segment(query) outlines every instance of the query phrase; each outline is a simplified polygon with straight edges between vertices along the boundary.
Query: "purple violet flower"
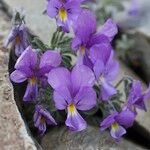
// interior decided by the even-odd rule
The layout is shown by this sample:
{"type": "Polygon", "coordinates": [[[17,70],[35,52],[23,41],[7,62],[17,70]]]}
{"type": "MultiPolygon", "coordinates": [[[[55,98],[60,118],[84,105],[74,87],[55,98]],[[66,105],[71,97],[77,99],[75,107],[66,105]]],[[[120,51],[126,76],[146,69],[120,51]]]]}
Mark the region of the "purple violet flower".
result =
{"type": "Polygon", "coordinates": [[[110,97],[117,93],[117,91],[114,86],[113,88],[112,81],[116,78],[119,71],[119,63],[115,60],[113,58],[113,51],[109,45],[107,44],[101,44],[97,45],[94,45],[90,50],[90,58],[93,64],[93,70],[97,80],[101,88],[100,89],[100,93],[101,97],[100,98],[104,101],[110,100],[109,99],[110,97]]]}
{"type": "Polygon", "coordinates": [[[77,18],[79,14],[80,10],[80,3],[82,3],[78,0],[50,0],[48,3],[47,8],[47,12],[48,16],[52,18],[56,18],[57,24],[60,28],[61,26],[65,32],[69,32],[70,28],[70,27],[77,18]]]}
{"type": "Polygon", "coordinates": [[[128,110],[124,111],[123,111],[119,113],[117,112],[115,112],[110,115],[101,122],[100,127],[101,131],[106,130],[104,129],[110,128],[110,133],[113,138],[118,140],[119,139],[125,134],[126,134],[126,129],[132,126],[134,122],[135,118],[135,114],[132,112],[128,110]]]}
{"type": "Polygon", "coordinates": [[[55,107],[59,110],[62,110],[67,109],[67,118],[65,123],[69,128],[72,131],[80,131],[85,129],[87,125],[86,122],[78,112],[78,110],[85,111],[85,110],[89,110],[95,106],[96,104],[96,94],[93,88],[91,87],[94,85],[95,79],[93,72],[86,66],[82,65],[83,66],[75,66],[71,72],[70,72],[65,68],[58,68],[54,69],[49,73],[48,77],[48,81],[54,90],[53,98],[55,103],[55,107]]]}
{"type": "Polygon", "coordinates": [[[8,45],[12,42],[15,47],[15,52],[16,56],[18,56],[19,57],[22,53],[29,45],[28,37],[27,33],[27,29],[25,25],[23,24],[19,25],[15,25],[12,29],[6,41],[5,42],[4,46],[7,47],[8,47],[8,45]]]}
{"type": "Polygon", "coordinates": [[[37,129],[38,128],[39,131],[42,136],[45,132],[46,130],[46,125],[57,125],[57,124],[54,119],[51,115],[43,106],[39,105],[37,105],[35,110],[34,117],[34,125],[37,129]]]}
{"type": "Polygon", "coordinates": [[[74,31],[75,37],[72,42],[72,49],[75,51],[79,51],[79,64],[82,64],[87,65],[91,68],[89,64],[91,63],[89,58],[88,57],[89,53],[89,49],[93,46],[97,44],[108,43],[109,45],[115,35],[117,34],[118,30],[116,24],[110,19],[109,18],[98,33],[96,33],[96,18],[94,14],[91,11],[87,10],[82,10],[75,24],[74,25],[74,31]]]}
{"type": "Polygon", "coordinates": [[[115,22],[113,22],[113,20],[109,18],[100,29],[100,30],[97,34],[96,36],[104,35],[108,38],[110,42],[114,39],[115,36],[118,32],[118,28],[115,22]]]}
{"type": "Polygon", "coordinates": [[[83,54],[83,50],[89,49],[91,47],[96,44],[99,44],[107,42],[107,43],[112,41],[112,40],[117,33],[118,32],[117,25],[110,19],[109,18],[101,28],[101,29],[97,34],[96,31],[96,18],[94,14],[91,11],[87,10],[82,10],[76,22],[73,27],[74,31],[75,37],[72,42],[72,49],[76,51],[80,49],[83,54]]]}
{"type": "Polygon", "coordinates": [[[47,73],[53,68],[54,68],[60,65],[61,61],[61,57],[59,53],[59,52],[49,50],[44,53],[41,57],[40,61],[38,60],[38,56],[36,50],[32,49],[30,45],[21,55],[18,59],[15,65],[15,71],[11,73],[10,77],[12,81],[16,83],[20,83],[25,81],[28,80],[28,84],[27,87],[23,100],[26,101],[33,101],[36,99],[38,92],[38,79],[41,79],[46,76],[44,75],[47,73]]]}
{"type": "Polygon", "coordinates": [[[150,85],[149,88],[144,92],[142,92],[142,86],[140,81],[133,81],[131,89],[129,95],[127,105],[124,107],[129,109],[136,113],[136,108],[138,108],[145,111],[147,110],[146,108],[145,101],[146,101],[150,99],[150,85]]]}
{"type": "Polygon", "coordinates": [[[137,16],[139,12],[139,5],[137,0],[131,0],[130,5],[128,12],[129,15],[132,16],[137,16]]]}

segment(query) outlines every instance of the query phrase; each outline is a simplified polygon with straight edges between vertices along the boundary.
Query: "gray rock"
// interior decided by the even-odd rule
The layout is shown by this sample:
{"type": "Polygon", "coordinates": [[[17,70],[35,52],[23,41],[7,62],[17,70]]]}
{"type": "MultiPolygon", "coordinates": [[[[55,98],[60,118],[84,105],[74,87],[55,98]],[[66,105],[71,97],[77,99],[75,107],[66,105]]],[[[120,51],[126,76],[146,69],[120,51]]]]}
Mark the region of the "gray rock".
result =
{"type": "Polygon", "coordinates": [[[137,31],[142,33],[149,37],[150,37],[150,10],[149,12],[150,8],[150,1],[148,0],[137,0],[138,8],[138,14],[135,16],[130,16],[127,11],[128,11],[129,7],[129,2],[131,1],[126,2],[125,5],[126,8],[124,12],[118,13],[115,14],[117,15],[114,15],[114,19],[117,21],[120,26],[121,27],[127,29],[132,29],[132,30],[137,32],[137,31]]]}
{"type": "Polygon", "coordinates": [[[149,38],[143,34],[139,32],[136,33],[134,33],[131,37],[134,41],[134,45],[132,49],[131,48],[129,52],[128,53],[127,57],[127,61],[126,63],[130,65],[143,79],[143,80],[147,82],[147,83],[150,82],[150,58],[149,60],[150,56],[150,38],[149,38]]]}
{"type": "Polygon", "coordinates": [[[8,69],[8,61],[9,51],[7,51],[2,48],[2,44],[4,40],[4,38],[8,33],[10,27],[10,23],[6,15],[0,10],[0,34],[1,32],[0,39],[0,149],[3,150],[35,150],[37,149],[33,141],[27,132],[24,121],[23,120],[19,112],[15,102],[14,97],[13,88],[9,80],[8,69]]]}
{"type": "Polygon", "coordinates": [[[48,16],[43,14],[43,13],[46,9],[46,6],[47,0],[38,0],[38,3],[36,0],[30,1],[32,0],[3,0],[6,4],[8,7],[9,13],[11,13],[12,14],[15,9],[23,8],[25,12],[27,25],[37,36],[41,36],[40,37],[44,42],[48,44],[52,36],[53,32],[55,32],[56,28],[54,19],[50,19],[48,16]]]}
{"type": "Polygon", "coordinates": [[[97,127],[88,126],[88,127],[86,130],[79,133],[74,133],[70,132],[67,128],[63,126],[64,127],[57,127],[53,128],[44,136],[42,140],[41,145],[45,150],[109,150],[113,149],[118,150],[132,150],[130,149],[138,150],[143,149],[129,142],[124,139],[122,141],[118,142],[114,141],[110,136],[108,132],[100,132],[99,128],[97,127]]]}

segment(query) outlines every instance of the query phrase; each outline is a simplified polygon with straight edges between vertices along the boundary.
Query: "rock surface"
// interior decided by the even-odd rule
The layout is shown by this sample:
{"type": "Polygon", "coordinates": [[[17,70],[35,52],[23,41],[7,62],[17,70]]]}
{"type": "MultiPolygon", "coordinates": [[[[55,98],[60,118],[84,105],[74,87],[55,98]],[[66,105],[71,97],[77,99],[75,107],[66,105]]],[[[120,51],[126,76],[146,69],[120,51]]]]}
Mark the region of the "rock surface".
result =
{"type": "Polygon", "coordinates": [[[130,35],[133,40],[134,38],[134,46],[133,46],[134,48],[129,51],[126,61],[126,63],[134,69],[139,75],[140,76],[148,83],[150,82],[150,58],[149,60],[150,56],[150,38],[146,37],[145,35],[138,32],[132,35],[130,35]]]}
{"type": "Polygon", "coordinates": [[[136,32],[140,32],[144,34],[149,37],[150,37],[150,10],[149,12],[150,8],[150,1],[148,0],[136,0],[137,2],[138,10],[138,14],[134,16],[130,16],[128,13],[130,2],[131,1],[126,2],[125,4],[125,8],[126,8],[124,12],[118,13],[114,16],[114,18],[118,23],[121,27],[128,29],[132,29],[136,32]]]}
{"type": "Polygon", "coordinates": [[[22,119],[15,102],[13,94],[13,89],[11,84],[9,80],[8,71],[8,58],[9,54],[8,51],[4,50],[2,47],[2,45],[4,38],[8,33],[10,27],[10,23],[9,20],[5,14],[0,10],[0,149],[3,150],[34,150],[38,149],[36,148],[34,143],[30,136],[28,134],[23,120],[22,119]]]}
{"type": "Polygon", "coordinates": [[[90,150],[112,150],[110,149],[119,150],[130,150],[132,149],[137,150],[141,150],[142,148],[133,144],[132,143],[127,141],[124,139],[119,142],[117,142],[110,138],[110,134],[109,136],[108,132],[101,132],[101,134],[98,127],[87,126],[89,127],[86,130],[79,133],[75,133],[69,132],[67,128],[65,127],[56,127],[54,128],[45,135],[42,140],[41,144],[43,148],[43,149],[48,150],[90,150]]]}
{"type": "Polygon", "coordinates": [[[9,12],[10,13],[14,12],[15,9],[19,9],[23,8],[25,12],[26,16],[27,27],[28,26],[38,37],[39,35],[41,39],[48,44],[52,36],[53,32],[55,32],[56,28],[54,20],[49,18],[48,16],[43,14],[43,13],[46,9],[46,5],[47,1],[45,0],[26,0],[3,0],[6,4],[9,7],[7,8],[9,12]]]}

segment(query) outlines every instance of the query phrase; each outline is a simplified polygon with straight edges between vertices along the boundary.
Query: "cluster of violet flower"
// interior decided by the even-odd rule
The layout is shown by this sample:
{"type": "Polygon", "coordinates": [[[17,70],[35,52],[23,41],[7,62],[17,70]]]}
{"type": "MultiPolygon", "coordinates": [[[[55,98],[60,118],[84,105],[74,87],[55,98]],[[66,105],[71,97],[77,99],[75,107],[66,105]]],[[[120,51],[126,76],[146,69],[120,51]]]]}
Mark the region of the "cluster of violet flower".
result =
{"type": "MultiPolygon", "coordinates": [[[[18,58],[14,67],[16,69],[11,73],[10,78],[13,82],[17,83],[28,82],[23,99],[24,102],[31,102],[35,104],[34,123],[35,127],[39,129],[40,133],[44,134],[48,125],[57,125],[55,118],[45,107],[37,101],[37,99],[39,92],[39,82],[46,83],[53,89],[53,96],[52,101],[54,102],[56,110],[66,110],[67,115],[66,117],[65,124],[70,130],[75,132],[84,130],[87,126],[86,120],[82,116],[80,112],[88,111],[95,108],[96,105],[106,104],[114,105],[110,102],[112,97],[118,94],[117,88],[112,84],[119,72],[119,66],[118,62],[114,57],[114,51],[111,44],[114,37],[118,31],[117,26],[112,19],[108,19],[102,27],[100,31],[97,31],[96,22],[96,18],[93,12],[88,9],[83,8],[82,5],[83,0],[49,0],[47,6],[47,13],[49,17],[56,19],[57,28],[61,28],[61,32],[68,34],[67,33],[73,30],[74,36],[70,44],[71,44],[72,53],[77,56],[76,63],[70,68],[65,67],[62,63],[61,51],[57,50],[57,46],[54,50],[50,49],[46,49],[43,53],[38,50],[33,48],[32,44],[29,41],[26,27],[23,21],[13,27],[9,36],[6,42],[6,46],[12,41],[15,51],[15,53],[18,58]],[[94,86],[97,86],[98,92],[95,90],[94,86]]],[[[127,100],[121,107],[119,111],[114,107],[109,112],[102,122],[100,122],[100,129],[103,130],[109,128],[111,136],[115,139],[119,139],[126,133],[126,129],[132,126],[137,114],[137,108],[141,109],[146,111],[145,101],[150,98],[150,87],[144,92],[142,92],[142,87],[140,81],[132,80],[127,100]]]]}

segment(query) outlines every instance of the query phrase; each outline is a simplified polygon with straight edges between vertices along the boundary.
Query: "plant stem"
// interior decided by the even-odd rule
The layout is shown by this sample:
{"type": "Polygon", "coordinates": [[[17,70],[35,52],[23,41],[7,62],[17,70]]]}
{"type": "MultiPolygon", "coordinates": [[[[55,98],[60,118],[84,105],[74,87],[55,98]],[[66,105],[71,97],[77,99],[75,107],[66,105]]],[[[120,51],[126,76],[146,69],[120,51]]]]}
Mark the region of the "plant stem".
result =
{"type": "Polygon", "coordinates": [[[110,100],[108,100],[108,104],[112,107],[114,111],[117,111],[113,104],[112,104],[110,100]]]}

